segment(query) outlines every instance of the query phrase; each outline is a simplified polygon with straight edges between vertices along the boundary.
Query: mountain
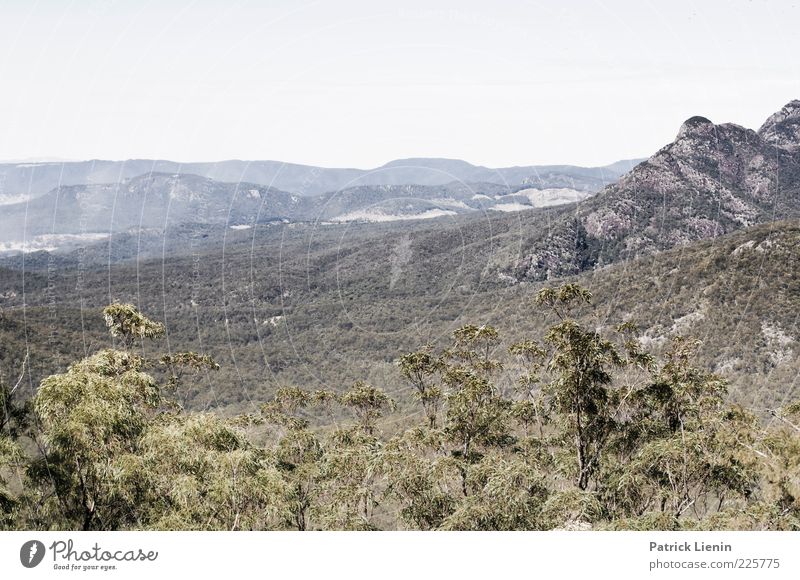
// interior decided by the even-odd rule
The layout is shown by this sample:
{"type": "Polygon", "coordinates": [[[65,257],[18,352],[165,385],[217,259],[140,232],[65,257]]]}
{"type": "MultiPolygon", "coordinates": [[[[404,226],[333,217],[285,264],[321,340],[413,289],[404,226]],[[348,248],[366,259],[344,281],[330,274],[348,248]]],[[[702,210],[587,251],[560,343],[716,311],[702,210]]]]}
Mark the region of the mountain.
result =
{"type": "Polygon", "coordinates": [[[780,149],[793,151],[800,147],[800,100],[793,100],[779,111],[771,116],[758,131],[759,136],[767,143],[774,145],[780,149]]]}
{"type": "Polygon", "coordinates": [[[326,168],[272,161],[250,161],[232,160],[209,163],[181,163],[163,160],[135,160],[117,161],[97,160],[74,162],[0,163],[0,182],[3,186],[0,204],[11,203],[44,194],[61,186],[92,184],[116,184],[140,175],[155,173],[198,175],[219,181],[233,183],[245,182],[283,190],[300,195],[315,195],[355,186],[412,184],[435,186],[457,181],[466,182],[485,182],[503,185],[527,185],[539,188],[567,188],[593,192],[614,181],[638,161],[621,161],[606,167],[588,168],[567,165],[515,167],[494,169],[472,165],[464,161],[432,158],[419,158],[394,161],[374,169],[326,168]]]}
{"type": "Polygon", "coordinates": [[[560,216],[549,230],[532,239],[525,256],[510,269],[518,279],[540,280],[571,274],[610,263],[711,238],[756,224],[800,215],[800,101],[793,101],[767,120],[758,132],[730,123],[716,125],[702,116],[691,117],[681,126],[676,139],[595,196],[560,216]]]}
{"type": "Polygon", "coordinates": [[[359,185],[396,184],[441,185],[455,181],[471,183],[485,182],[509,186],[528,186],[540,189],[555,188],[567,188],[590,192],[594,192],[614,181],[642,160],[623,160],[607,166],[591,168],[563,165],[509,167],[495,169],[479,166],[475,166],[460,160],[421,158],[413,158],[393,161],[369,172],[358,180],[359,185]]]}
{"type": "Polygon", "coordinates": [[[454,182],[443,185],[391,185],[357,186],[314,196],[302,196],[258,184],[222,182],[190,174],[149,173],[116,183],[62,186],[31,200],[3,206],[0,212],[0,255],[36,251],[54,251],[104,241],[110,236],[136,234],[138,246],[142,243],[142,232],[161,234],[165,244],[176,228],[180,231],[191,225],[202,229],[210,224],[248,230],[252,225],[277,221],[334,223],[347,222],[381,222],[426,219],[490,210],[508,212],[574,203],[590,196],[591,192],[566,188],[546,189],[518,186],[516,190],[500,184],[454,182]]]}
{"type": "Polygon", "coordinates": [[[35,240],[44,236],[45,244],[52,236],[101,236],[125,231],[131,228],[165,228],[188,222],[237,225],[251,223],[258,218],[263,206],[269,207],[268,219],[297,212],[303,201],[298,196],[264,186],[246,185],[242,187],[191,175],[149,174],[113,184],[63,186],[28,202],[5,206],[0,215],[0,241],[35,240]]]}

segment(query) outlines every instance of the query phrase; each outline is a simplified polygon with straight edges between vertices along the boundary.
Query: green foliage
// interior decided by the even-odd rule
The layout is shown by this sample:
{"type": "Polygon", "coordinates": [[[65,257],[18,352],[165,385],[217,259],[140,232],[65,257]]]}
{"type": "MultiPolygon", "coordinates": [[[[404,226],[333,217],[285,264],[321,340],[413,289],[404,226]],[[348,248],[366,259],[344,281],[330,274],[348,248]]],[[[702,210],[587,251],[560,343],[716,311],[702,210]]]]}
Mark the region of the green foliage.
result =
{"type": "Polygon", "coordinates": [[[568,318],[572,310],[581,303],[590,304],[592,299],[591,293],[586,289],[574,283],[568,283],[556,288],[550,287],[543,288],[536,294],[536,304],[550,308],[557,314],[560,319],[568,318]]]}
{"type": "Polygon", "coordinates": [[[613,378],[611,373],[612,369],[622,367],[625,362],[612,342],[604,338],[596,330],[584,328],[572,319],[567,317],[573,305],[580,301],[589,302],[591,295],[585,290],[572,284],[568,284],[556,290],[544,288],[537,296],[537,303],[550,306],[562,322],[550,328],[544,340],[554,349],[548,364],[548,370],[554,378],[544,389],[545,396],[555,412],[563,418],[562,427],[573,441],[576,452],[576,483],[581,490],[586,490],[593,475],[600,467],[609,438],[617,429],[616,423],[621,401],[620,392],[610,387],[613,378]]]}
{"type": "Polygon", "coordinates": [[[763,494],[767,510],[763,512],[762,518],[766,529],[790,530],[800,530],[800,401],[796,401],[784,408],[771,411],[772,422],[763,437],[760,458],[765,480],[763,494]]]}
{"type": "Polygon", "coordinates": [[[170,530],[214,530],[269,529],[280,527],[287,516],[283,499],[287,492],[285,483],[267,452],[252,445],[245,436],[220,418],[209,414],[164,414],[154,421],[140,441],[138,450],[126,466],[126,486],[140,491],[141,525],[149,529],[170,530]]]}
{"type": "Polygon", "coordinates": [[[0,381],[0,435],[4,435],[11,439],[16,439],[22,435],[27,429],[30,423],[30,403],[21,400],[19,388],[25,375],[24,363],[23,365],[23,372],[16,384],[12,388],[4,382],[0,381]]]}
{"type": "Polygon", "coordinates": [[[182,399],[181,402],[185,403],[187,398],[192,394],[191,391],[184,396],[180,396],[180,392],[184,376],[188,374],[195,377],[200,374],[209,371],[218,371],[220,368],[210,355],[203,355],[190,351],[164,355],[160,359],[160,364],[167,370],[168,376],[168,386],[182,399]]]}
{"type": "Polygon", "coordinates": [[[324,499],[317,510],[320,523],[324,529],[351,530],[367,530],[376,529],[374,522],[374,512],[379,503],[378,483],[382,473],[381,445],[377,438],[359,428],[346,428],[334,431],[323,456],[320,467],[321,494],[324,499]]]}
{"type": "Polygon", "coordinates": [[[388,410],[394,408],[395,404],[382,389],[374,387],[362,381],[358,381],[339,397],[341,404],[353,411],[365,434],[372,435],[374,430],[376,421],[388,410]]]}
{"type": "Polygon", "coordinates": [[[483,377],[459,370],[448,373],[445,380],[450,388],[447,398],[448,404],[444,431],[450,441],[456,445],[454,454],[469,463],[480,458],[480,454],[474,447],[500,445],[508,442],[509,436],[506,423],[510,403],[498,395],[493,385],[483,377]]]}
{"type": "Polygon", "coordinates": [[[579,488],[568,488],[563,490],[558,490],[550,496],[542,509],[544,522],[547,522],[547,527],[572,530],[589,529],[603,517],[603,506],[596,494],[579,488]]]}
{"type": "Polygon", "coordinates": [[[440,529],[449,530],[519,530],[540,529],[545,526],[542,510],[550,492],[548,487],[542,466],[530,461],[523,455],[517,454],[506,457],[504,453],[493,452],[482,457],[481,461],[470,469],[466,482],[469,493],[443,522],[440,529]]]}
{"type": "Polygon", "coordinates": [[[29,429],[30,413],[30,403],[19,403],[19,388],[25,376],[27,357],[22,362],[22,371],[15,385],[11,387],[0,380],[0,530],[9,527],[12,521],[12,515],[17,506],[17,501],[12,492],[8,487],[8,483],[4,475],[8,472],[17,471],[17,466],[24,463],[25,456],[18,443],[19,438],[29,429]]]}
{"type": "MultiPolygon", "coordinates": [[[[431,344],[399,358],[399,373],[413,390],[420,412],[392,416],[397,404],[383,389],[358,380],[344,391],[281,386],[257,413],[227,418],[213,413],[186,412],[171,399],[184,377],[218,369],[211,357],[190,352],[150,356],[126,350],[102,350],[43,380],[29,407],[16,403],[17,388],[1,387],[3,411],[0,433],[0,526],[15,529],[167,529],[171,530],[318,529],[366,530],[404,528],[430,530],[627,529],[800,529],[800,402],[769,411],[766,422],[754,412],[730,402],[725,379],[694,364],[700,343],[677,336],[659,362],[642,346],[631,323],[620,324],[609,336],[598,324],[583,324],[574,316],[590,303],[590,293],[575,284],[539,291],[532,302],[554,321],[541,340],[524,338],[503,351],[501,334],[490,325],[464,325],[452,334],[452,344],[438,350],[431,344]],[[25,483],[22,489],[11,489],[7,474],[13,472],[25,483]],[[502,378],[509,368],[518,373],[517,381],[502,378]],[[28,437],[36,449],[23,452],[28,437]]],[[[160,325],[123,308],[141,330],[110,330],[121,338],[155,336],[160,325]]]]}
{"type": "Polygon", "coordinates": [[[413,528],[425,530],[440,529],[443,523],[455,510],[460,498],[454,495],[451,489],[450,481],[458,472],[456,462],[445,452],[445,443],[442,431],[419,428],[410,429],[392,439],[385,445],[382,453],[383,469],[388,482],[385,494],[387,498],[397,502],[399,507],[399,515],[403,523],[413,528]]]}
{"type": "Polygon", "coordinates": [[[285,495],[286,513],[285,524],[294,527],[301,532],[310,528],[309,520],[312,508],[316,507],[319,495],[321,463],[324,451],[321,443],[313,433],[303,428],[296,428],[288,431],[279,441],[275,449],[276,464],[286,489],[285,495]]]}
{"type": "MultiPolygon", "coordinates": [[[[148,313],[158,312],[169,327],[170,347],[211,355],[221,370],[190,375],[178,394],[189,410],[215,409],[227,414],[251,411],[251,401],[269,401],[279,385],[298,385],[310,390],[326,388],[340,392],[358,379],[380,386],[404,408],[405,398],[396,394],[411,383],[394,369],[398,356],[429,342],[437,350],[447,346],[451,329],[465,324],[492,325],[503,332],[495,354],[522,340],[543,338],[553,319],[530,305],[541,284],[514,284],[506,267],[562,210],[493,215],[490,224],[476,217],[455,217],[451,222],[427,221],[316,227],[300,224],[263,226],[232,236],[229,229],[224,246],[214,237],[226,230],[184,232],[180,248],[164,262],[161,242],[151,259],[138,254],[135,235],[131,261],[108,264],[108,252],[120,249],[116,241],[80,254],[83,260],[94,254],[97,261],[81,269],[62,269],[54,256],[26,256],[25,271],[3,269],[0,284],[0,377],[13,384],[25,353],[30,351],[29,373],[21,388],[29,398],[40,381],[107,343],[101,312],[111,292],[148,313]],[[413,259],[404,266],[401,278],[390,289],[391,261],[398,238],[411,238],[413,259]]],[[[731,400],[756,408],[780,406],[800,368],[795,322],[800,304],[800,222],[794,221],[770,223],[619,264],[604,266],[564,280],[591,288],[596,310],[579,300],[570,315],[585,326],[593,316],[603,332],[632,320],[641,327],[628,338],[641,339],[641,347],[660,358],[676,334],[703,337],[694,366],[720,373],[728,379],[731,400]]],[[[493,377],[499,385],[522,378],[515,365],[521,361],[494,354],[507,365],[493,377]]],[[[158,343],[143,341],[142,348],[152,356],[158,349],[158,343]]]]}
{"type": "Polygon", "coordinates": [[[2,477],[5,471],[10,468],[15,464],[24,460],[24,456],[21,450],[14,440],[0,431],[0,529],[5,529],[9,527],[12,521],[12,515],[17,505],[17,499],[7,486],[7,481],[2,477]]]}
{"type": "Polygon", "coordinates": [[[140,313],[133,304],[116,302],[103,308],[103,315],[107,326],[112,336],[120,339],[125,349],[130,349],[136,340],[142,340],[146,338],[153,339],[161,337],[166,332],[163,324],[152,321],[140,313]]]}
{"type": "Polygon", "coordinates": [[[488,325],[476,326],[466,324],[453,332],[453,346],[444,353],[445,357],[463,366],[467,366],[474,372],[487,375],[502,369],[502,363],[491,358],[494,349],[499,342],[499,332],[493,327],[488,325]]]}
{"type": "Polygon", "coordinates": [[[431,429],[436,427],[443,396],[442,389],[433,381],[434,377],[443,367],[444,363],[440,358],[433,355],[431,346],[427,345],[424,349],[401,356],[398,362],[402,376],[412,384],[416,391],[415,396],[421,403],[431,429]]]}
{"type": "Polygon", "coordinates": [[[43,495],[40,502],[44,518],[58,516],[57,526],[81,529],[116,529],[137,523],[136,513],[137,497],[127,493],[121,483],[127,456],[136,450],[139,440],[146,430],[151,414],[161,402],[160,391],[154,379],[143,371],[144,362],[142,358],[127,352],[104,350],[71,366],[66,373],[49,377],[43,381],[32,404],[42,427],[40,440],[45,455],[32,467],[31,476],[39,484],[52,483],[52,495],[43,495]]]}

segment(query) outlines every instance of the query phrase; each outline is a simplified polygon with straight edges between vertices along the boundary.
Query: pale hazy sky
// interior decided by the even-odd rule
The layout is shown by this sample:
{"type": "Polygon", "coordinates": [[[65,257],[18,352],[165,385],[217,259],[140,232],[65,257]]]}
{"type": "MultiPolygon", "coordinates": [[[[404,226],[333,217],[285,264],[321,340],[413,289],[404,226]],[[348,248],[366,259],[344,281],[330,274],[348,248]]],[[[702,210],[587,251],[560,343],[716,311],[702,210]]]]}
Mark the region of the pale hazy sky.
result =
{"type": "Polygon", "coordinates": [[[769,114],[800,94],[800,8],[793,1],[508,1],[436,0],[307,2],[303,0],[231,1],[0,1],[0,160],[40,157],[121,159],[137,157],[197,161],[228,159],[272,159],[329,166],[373,167],[395,158],[418,156],[452,157],[490,166],[566,163],[593,165],[648,155],[674,137],[682,120],[696,114],[757,128],[769,114]]]}

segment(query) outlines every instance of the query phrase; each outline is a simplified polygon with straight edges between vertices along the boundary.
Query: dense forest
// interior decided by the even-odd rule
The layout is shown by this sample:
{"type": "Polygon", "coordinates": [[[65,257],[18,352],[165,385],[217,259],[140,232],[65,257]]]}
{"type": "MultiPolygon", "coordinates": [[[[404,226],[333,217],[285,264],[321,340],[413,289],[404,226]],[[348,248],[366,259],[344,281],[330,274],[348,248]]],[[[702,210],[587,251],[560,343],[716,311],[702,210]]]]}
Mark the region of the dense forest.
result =
{"type": "Polygon", "coordinates": [[[22,395],[27,361],[22,361],[18,379],[0,385],[0,527],[7,529],[377,530],[687,529],[800,530],[800,402],[750,409],[731,401],[725,378],[696,364],[699,341],[677,335],[658,357],[648,352],[631,321],[609,330],[595,321],[591,292],[577,284],[540,288],[523,307],[551,321],[544,334],[505,344],[498,328],[465,324],[453,332],[450,345],[425,345],[400,357],[395,370],[405,389],[391,393],[364,381],[327,388],[284,386],[255,410],[230,416],[184,409],[185,398],[201,375],[218,373],[219,365],[209,356],[186,351],[155,354],[166,329],[129,304],[114,302],[103,310],[111,345],[42,380],[31,399],[22,395]],[[513,373],[517,382],[497,379],[513,373]]]}

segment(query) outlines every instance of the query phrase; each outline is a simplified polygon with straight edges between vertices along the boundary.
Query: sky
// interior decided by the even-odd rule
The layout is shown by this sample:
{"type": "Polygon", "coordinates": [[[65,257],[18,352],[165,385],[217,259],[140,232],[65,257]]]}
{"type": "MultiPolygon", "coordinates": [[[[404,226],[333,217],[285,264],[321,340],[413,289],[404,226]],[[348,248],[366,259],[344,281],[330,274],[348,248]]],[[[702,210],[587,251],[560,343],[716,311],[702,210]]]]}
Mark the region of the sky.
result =
{"type": "Polygon", "coordinates": [[[772,113],[800,94],[800,9],[795,1],[632,1],[384,0],[292,1],[0,0],[0,160],[161,158],[187,162],[229,159],[269,159],[333,167],[375,167],[393,159],[412,157],[449,157],[493,167],[539,164],[603,165],[621,159],[647,156],[674,138],[682,121],[694,114],[756,128],[772,113]]]}

